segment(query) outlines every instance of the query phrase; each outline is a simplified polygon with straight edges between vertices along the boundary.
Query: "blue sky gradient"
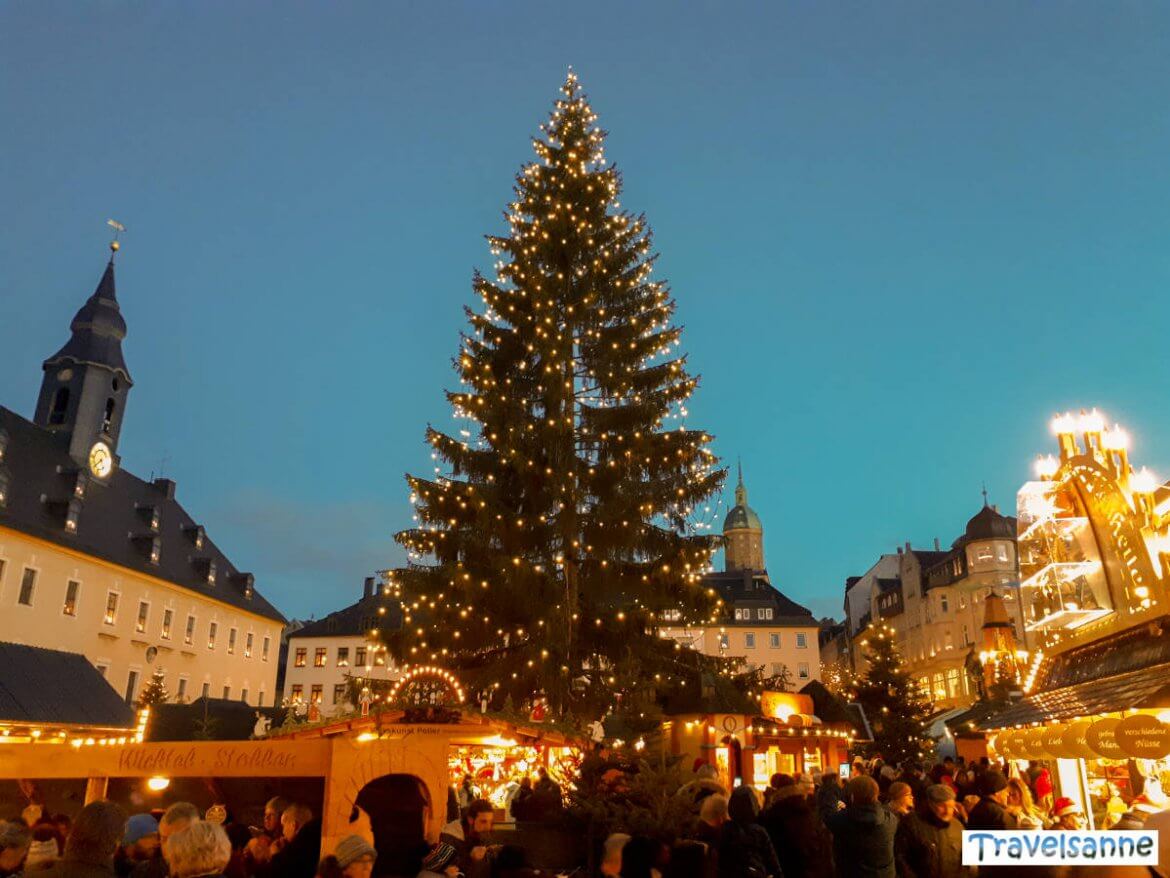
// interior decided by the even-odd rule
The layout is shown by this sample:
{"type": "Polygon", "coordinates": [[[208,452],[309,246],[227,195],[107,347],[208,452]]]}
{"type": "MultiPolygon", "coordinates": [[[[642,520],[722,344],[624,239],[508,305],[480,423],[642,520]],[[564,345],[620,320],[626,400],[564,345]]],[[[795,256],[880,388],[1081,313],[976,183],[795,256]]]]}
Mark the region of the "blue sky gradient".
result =
{"type": "Polygon", "coordinates": [[[711,431],[728,463],[742,455],[753,505],[763,518],[772,581],[820,614],[840,611],[843,581],[904,541],[949,543],[979,506],[982,482],[1000,507],[1010,507],[1035,453],[1053,449],[1046,422],[1055,409],[1097,404],[1134,434],[1134,460],[1170,476],[1167,279],[1170,272],[1170,5],[1151,3],[596,3],[565,8],[546,3],[68,3],[0,4],[0,102],[5,132],[0,157],[0,403],[31,416],[43,358],[63,343],[72,314],[98,281],[111,215],[127,224],[117,283],[130,334],[124,348],[134,379],[121,446],[125,466],[144,477],[161,468],[179,483],[179,497],[266,595],[291,616],[319,615],[354,599],[368,570],[402,561],[390,535],[411,521],[403,472],[430,467],[424,424],[451,422],[444,396],[474,268],[492,264],[482,235],[500,231],[512,180],[571,63],[611,134],[606,151],[625,174],[624,206],[647,214],[686,329],[682,343],[702,381],[689,423],[711,431]]]}

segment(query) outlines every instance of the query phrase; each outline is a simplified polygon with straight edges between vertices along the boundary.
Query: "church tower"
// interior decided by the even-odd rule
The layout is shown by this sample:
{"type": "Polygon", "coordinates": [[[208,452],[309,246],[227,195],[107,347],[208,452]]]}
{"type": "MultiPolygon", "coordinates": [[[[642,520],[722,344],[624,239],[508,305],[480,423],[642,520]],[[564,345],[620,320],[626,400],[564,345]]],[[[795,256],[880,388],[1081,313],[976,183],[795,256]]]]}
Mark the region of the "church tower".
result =
{"type": "Polygon", "coordinates": [[[69,453],[78,462],[86,466],[100,479],[108,477],[117,461],[116,451],[128,393],[132,383],[122,352],[121,344],[128,331],[115,294],[114,255],[119,246],[113,241],[109,261],[93,294],[78,311],[70,326],[72,336],[60,350],[43,362],[44,374],[33,421],[45,429],[69,437],[69,453]]]}
{"type": "Polygon", "coordinates": [[[725,571],[744,570],[761,571],[765,570],[763,546],[763,529],[760,517],[747,505],[747,491],[743,480],[742,465],[738,469],[738,482],[735,493],[736,504],[729,512],[724,521],[723,532],[725,539],[725,571]]]}
{"type": "Polygon", "coordinates": [[[1002,597],[992,589],[984,600],[984,621],[982,627],[982,648],[979,655],[983,667],[984,691],[990,693],[995,685],[1005,683],[1014,688],[1019,685],[1021,673],[1021,656],[1015,634],[1015,629],[1002,597]]]}

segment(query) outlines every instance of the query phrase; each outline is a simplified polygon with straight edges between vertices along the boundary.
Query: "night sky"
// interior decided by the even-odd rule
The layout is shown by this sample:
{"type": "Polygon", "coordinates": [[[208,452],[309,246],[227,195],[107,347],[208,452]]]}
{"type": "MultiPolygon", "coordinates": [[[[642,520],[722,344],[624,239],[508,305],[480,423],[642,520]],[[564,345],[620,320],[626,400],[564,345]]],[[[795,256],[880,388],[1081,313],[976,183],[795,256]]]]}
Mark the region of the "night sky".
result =
{"type": "Polygon", "coordinates": [[[1036,453],[1056,449],[1046,423],[1055,409],[1097,405],[1131,431],[1134,461],[1170,477],[1170,304],[1170,5],[1151,3],[595,3],[562,7],[544,2],[201,3],[33,2],[0,4],[0,205],[0,403],[31,417],[44,359],[65,341],[69,319],[100,278],[110,216],[127,224],[117,275],[133,380],[120,450],[130,471],[177,479],[179,498],[269,599],[291,616],[321,615],[357,598],[364,574],[404,560],[390,535],[411,522],[404,471],[429,472],[424,425],[453,426],[445,399],[473,269],[492,266],[483,235],[501,231],[512,180],[571,63],[610,133],[606,152],[625,174],[624,208],[647,213],[661,255],[657,276],[671,281],[692,369],[703,377],[688,424],[711,431],[727,463],[742,455],[752,504],[763,518],[772,582],[818,614],[839,613],[844,580],[905,541],[950,543],[981,504],[981,485],[1006,512],[1036,453]]]}

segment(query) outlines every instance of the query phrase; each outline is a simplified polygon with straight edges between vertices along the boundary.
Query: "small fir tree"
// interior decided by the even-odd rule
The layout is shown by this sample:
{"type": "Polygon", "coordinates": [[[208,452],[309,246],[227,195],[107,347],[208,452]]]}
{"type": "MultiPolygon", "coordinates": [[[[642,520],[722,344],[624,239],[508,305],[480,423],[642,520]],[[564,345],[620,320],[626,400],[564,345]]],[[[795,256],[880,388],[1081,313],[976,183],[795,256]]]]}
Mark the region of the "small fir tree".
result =
{"type": "Polygon", "coordinates": [[[170,699],[165,684],[165,673],[163,669],[156,669],[153,673],[151,678],[144,687],[136,704],[137,708],[141,709],[166,702],[170,699]]]}
{"type": "Polygon", "coordinates": [[[861,747],[868,756],[880,756],[888,763],[896,765],[908,759],[921,760],[933,750],[933,741],[927,733],[926,720],[930,712],[930,705],[903,665],[901,657],[896,649],[893,629],[882,623],[874,623],[867,629],[861,642],[867,667],[854,686],[853,698],[863,706],[873,732],[873,743],[861,747]]]}
{"type": "Polygon", "coordinates": [[[462,387],[446,395],[467,429],[452,435],[430,427],[426,436],[438,465],[433,476],[407,476],[419,525],[396,535],[412,562],[398,577],[405,624],[389,638],[396,657],[406,663],[439,663],[456,671],[471,690],[489,688],[522,704],[543,689],[554,711],[596,716],[620,697],[623,705],[643,704],[684,680],[675,645],[657,636],[657,619],[666,610],[679,612],[672,625],[712,621],[715,597],[700,583],[718,541],[704,529],[699,511],[724,482],[706,432],[684,428],[685,404],[698,382],[677,350],[681,333],[667,285],[650,277],[655,259],[646,220],[619,209],[621,177],[602,155],[604,134],[572,71],[548,122],[533,143],[537,158],[516,175],[515,196],[505,211],[509,233],[487,238],[496,260],[493,277],[476,274],[473,285],[483,308],[466,311],[470,325],[454,363],[462,387]]]}

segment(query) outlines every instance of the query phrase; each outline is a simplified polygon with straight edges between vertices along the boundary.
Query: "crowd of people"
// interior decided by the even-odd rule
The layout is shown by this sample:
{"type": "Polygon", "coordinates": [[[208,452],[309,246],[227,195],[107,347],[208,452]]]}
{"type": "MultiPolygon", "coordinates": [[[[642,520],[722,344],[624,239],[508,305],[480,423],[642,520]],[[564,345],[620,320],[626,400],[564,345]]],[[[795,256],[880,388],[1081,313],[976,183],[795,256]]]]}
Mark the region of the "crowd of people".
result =
{"type": "MultiPolygon", "coordinates": [[[[976,871],[962,863],[962,830],[1083,829],[1086,817],[1072,800],[1055,796],[1049,770],[1039,762],[1013,777],[986,759],[972,765],[946,759],[928,768],[912,761],[896,769],[879,761],[851,765],[846,779],[834,774],[775,774],[762,794],[746,784],[726,789],[713,765],[696,764],[693,777],[673,794],[689,817],[672,837],[613,833],[603,842],[599,874],[613,878],[974,878],[976,871]]],[[[359,834],[342,838],[330,853],[322,850],[321,823],[309,807],[277,797],[266,803],[262,827],[241,824],[220,804],[201,814],[194,805],[179,801],[160,814],[127,814],[116,804],[103,800],[87,804],[74,820],[29,806],[18,819],[0,822],[0,878],[373,878],[379,853],[359,834]]],[[[401,878],[538,878],[521,846],[503,842],[512,833],[495,833],[496,806],[474,796],[470,783],[451,789],[456,814],[434,842],[419,841],[401,878]]],[[[1165,838],[1166,863],[1142,873],[1142,878],[1170,878],[1170,810],[1156,811],[1136,799],[1128,812],[1109,811],[1115,828],[1156,828],[1165,838]]],[[[551,783],[542,778],[544,794],[552,796],[551,783]]],[[[1092,874],[1130,874],[1105,868],[1092,874]]],[[[1024,873],[1040,878],[1043,870],[1024,873]]]]}

